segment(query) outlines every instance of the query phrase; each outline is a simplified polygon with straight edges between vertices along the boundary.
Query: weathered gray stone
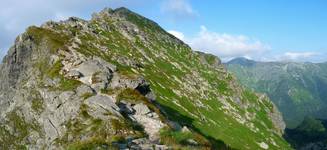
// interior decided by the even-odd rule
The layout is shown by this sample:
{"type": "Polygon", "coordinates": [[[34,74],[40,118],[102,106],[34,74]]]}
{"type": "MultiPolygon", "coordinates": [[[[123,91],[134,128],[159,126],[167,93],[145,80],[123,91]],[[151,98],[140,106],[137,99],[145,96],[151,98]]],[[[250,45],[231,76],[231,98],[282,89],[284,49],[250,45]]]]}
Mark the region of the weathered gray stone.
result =
{"type": "Polygon", "coordinates": [[[140,86],[143,86],[148,84],[143,77],[131,78],[119,76],[117,73],[115,73],[112,79],[112,83],[111,81],[110,86],[112,88],[128,88],[135,89],[140,86]]]}
{"type": "Polygon", "coordinates": [[[151,101],[155,101],[156,99],[156,97],[154,93],[152,92],[150,92],[146,94],[145,97],[151,101]]]}
{"type": "Polygon", "coordinates": [[[98,57],[94,57],[93,60],[95,60],[99,62],[99,63],[103,65],[103,67],[108,69],[112,72],[116,72],[117,71],[117,67],[115,65],[111,64],[106,61],[105,61],[102,59],[98,57]]]}
{"type": "Polygon", "coordinates": [[[271,108],[273,109],[268,112],[268,116],[271,120],[273,124],[277,131],[274,132],[278,133],[276,134],[283,135],[284,131],[284,130],[286,127],[286,125],[281,114],[278,110],[276,106],[274,106],[276,105],[272,103],[273,107],[271,108]]]}
{"type": "Polygon", "coordinates": [[[70,70],[66,75],[67,76],[70,78],[75,79],[77,79],[83,76],[82,75],[79,71],[74,70],[70,70]]]}
{"type": "Polygon", "coordinates": [[[158,150],[168,150],[170,148],[168,146],[164,145],[155,145],[155,148],[153,149],[158,150]]]}
{"type": "Polygon", "coordinates": [[[141,144],[143,145],[139,145],[142,150],[153,150],[153,144],[141,144]]]}
{"type": "Polygon", "coordinates": [[[151,111],[145,104],[141,103],[134,105],[133,108],[135,110],[135,114],[145,115],[151,112],[151,111]]]}
{"type": "Polygon", "coordinates": [[[96,118],[107,118],[104,114],[108,113],[108,112],[116,116],[122,117],[120,113],[119,112],[120,110],[118,106],[114,103],[113,99],[107,96],[97,95],[95,96],[93,96],[85,100],[85,104],[92,108],[90,113],[96,118]]]}
{"type": "Polygon", "coordinates": [[[78,96],[82,96],[87,93],[94,94],[94,92],[92,88],[86,85],[83,84],[81,85],[78,87],[77,86],[76,93],[78,96]]]}
{"type": "Polygon", "coordinates": [[[139,138],[137,139],[132,140],[130,144],[133,145],[134,144],[135,145],[139,145],[149,143],[151,142],[147,139],[145,138],[139,138]]]}
{"type": "Polygon", "coordinates": [[[79,80],[82,82],[86,84],[90,85],[95,83],[104,82],[104,84],[108,84],[110,79],[112,78],[112,74],[116,69],[116,67],[115,66],[104,61],[99,58],[94,59],[88,60],[75,67],[77,68],[74,69],[78,71],[83,75],[79,80]]]}
{"type": "Polygon", "coordinates": [[[153,112],[146,114],[147,116],[151,118],[158,119],[159,117],[159,115],[157,113],[153,112]]]}
{"type": "Polygon", "coordinates": [[[55,78],[56,79],[45,78],[43,81],[43,85],[46,87],[53,87],[59,84],[60,80],[61,79],[55,78]]]}
{"type": "Polygon", "coordinates": [[[137,114],[139,115],[133,115],[133,116],[137,122],[143,126],[145,131],[149,136],[149,139],[154,141],[158,139],[159,137],[159,133],[160,129],[164,127],[166,125],[158,119],[156,119],[149,117],[145,115],[141,115],[137,114]]]}

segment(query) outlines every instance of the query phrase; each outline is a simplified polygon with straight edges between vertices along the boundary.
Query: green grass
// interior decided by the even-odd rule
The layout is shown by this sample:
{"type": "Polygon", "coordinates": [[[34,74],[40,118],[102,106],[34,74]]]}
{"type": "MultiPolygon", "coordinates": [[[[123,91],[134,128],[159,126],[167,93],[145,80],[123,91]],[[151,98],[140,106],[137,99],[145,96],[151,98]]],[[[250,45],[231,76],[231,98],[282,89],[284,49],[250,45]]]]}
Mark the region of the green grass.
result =
{"type": "Polygon", "coordinates": [[[34,89],[33,88],[30,92],[30,96],[29,98],[31,101],[31,106],[32,110],[33,110],[39,114],[43,112],[44,108],[44,103],[42,98],[39,92],[34,89]]]}
{"type": "Polygon", "coordinates": [[[88,106],[86,104],[82,104],[80,107],[80,113],[84,119],[85,117],[86,119],[91,118],[91,117],[88,112],[88,106]]]}
{"type": "Polygon", "coordinates": [[[68,145],[67,148],[67,150],[90,150],[94,149],[101,150],[113,149],[117,149],[119,148],[109,145],[107,141],[104,141],[104,140],[100,138],[101,139],[95,138],[93,138],[85,141],[78,141],[68,145]]]}
{"type": "Polygon", "coordinates": [[[82,84],[80,81],[71,79],[63,78],[61,78],[59,85],[59,87],[57,89],[64,91],[73,90],[75,89],[82,84]]]}
{"type": "Polygon", "coordinates": [[[32,102],[31,108],[35,111],[39,113],[40,113],[44,110],[43,101],[42,99],[33,99],[32,102]]]}
{"type": "Polygon", "coordinates": [[[16,112],[18,110],[15,110],[7,114],[8,121],[5,123],[7,124],[15,127],[13,131],[9,132],[4,126],[0,125],[0,148],[7,149],[26,149],[28,148],[24,145],[29,142],[26,139],[30,133],[30,132],[35,131],[41,134],[40,127],[35,123],[30,123],[26,122],[24,118],[22,117],[16,112]]]}
{"type": "Polygon", "coordinates": [[[64,34],[54,32],[54,31],[38,27],[32,26],[33,27],[29,27],[26,32],[28,35],[32,36],[32,38],[36,43],[36,44],[40,46],[42,43],[42,42],[46,43],[48,48],[49,48],[51,53],[55,53],[60,48],[67,42],[68,42],[70,37],[64,34]]]}
{"type": "Polygon", "coordinates": [[[89,98],[90,97],[94,96],[96,94],[92,93],[87,92],[87,93],[82,94],[81,96],[82,100],[83,98],[84,100],[89,98]]]}
{"type": "Polygon", "coordinates": [[[61,60],[56,61],[53,65],[51,65],[53,66],[44,71],[48,74],[46,75],[52,78],[60,76],[59,71],[60,73],[60,71],[63,66],[61,62],[61,60]]]}
{"type": "MultiPolygon", "coordinates": [[[[162,129],[160,132],[160,136],[162,141],[164,142],[162,143],[169,143],[182,144],[186,143],[188,139],[192,139],[192,133],[190,132],[174,131],[173,131],[170,129],[162,129]]],[[[170,144],[169,144],[167,145],[172,145],[170,144]]]]}
{"type": "Polygon", "coordinates": [[[99,91],[103,94],[106,94],[111,95],[115,94],[115,93],[120,91],[120,89],[116,88],[118,89],[107,88],[109,89],[102,89],[99,91]]]}
{"type": "Polygon", "coordinates": [[[138,103],[148,101],[143,95],[136,90],[129,88],[123,90],[118,94],[117,98],[117,102],[119,102],[123,100],[129,102],[134,103],[138,103]]]}
{"type": "Polygon", "coordinates": [[[173,149],[210,149],[212,146],[208,140],[204,137],[194,132],[190,132],[174,131],[171,129],[166,127],[166,128],[161,129],[160,134],[160,141],[162,144],[169,145],[173,147],[173,149]],[[190,143],[189,140],[193,140],[197,142],[198,143],[194,145],[194,143],[190,143]]]}
{"type": "MultiPolygon", "coordinates": [[[[51,53],[56,53],[59,48],[63,48],[66,42],[68,42],[70,37],[67,35],[58,33],[51,30],[46,29],[32,26],[27,29],[27,34],[30,35],[38,46],[41,46],[43,42],[47,44],[47,48],[49,48],[51,53]]],[[[72,90],[74,89],[81,84],[79,81],[68,79],[59,74],[60,71],[63,66],[61,63],[61,60],[59,60],[52,65],[50,65],[47,59],[49,58],[44,58],[39,61],[35,64],[36,68],[38,68],[41,73],[41,76],[44,77],[44,76],[52,78],[59,78],[60,80],[59,86],[55,88],[51,88],[54,90],[54,89],[58,89],[63,91],[72,90]]]]}
{"type": "Polygon", "coordinates": [[[59,73],[61,69],[64,66],[61,64],[61,60],[56,61],[51,67],[46,70],[47,74],[45,74],[49,77],[54,78],[59,78],[60,80],[58,87],[53,88],[55,89],[65,91],[72,90],[76,89],[81,83],[80,81],[66,78],[62,75],[59,73]]]}

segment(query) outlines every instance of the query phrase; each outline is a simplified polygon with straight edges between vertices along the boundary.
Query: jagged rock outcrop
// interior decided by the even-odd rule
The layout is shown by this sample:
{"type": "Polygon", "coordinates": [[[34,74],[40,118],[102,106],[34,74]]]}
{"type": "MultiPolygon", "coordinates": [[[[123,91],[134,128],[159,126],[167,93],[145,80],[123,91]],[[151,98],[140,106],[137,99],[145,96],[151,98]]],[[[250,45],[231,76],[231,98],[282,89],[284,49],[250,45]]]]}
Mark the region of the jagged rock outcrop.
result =
{"type": "Polygon", "coordinates": [[[197,149],[218,149],[222,148],[257,149],[290,149],[289,145],[277,134],[281,133],[283,126],[275,123],[281,120],[280,115],[271,102],[265,97],[261,97],[239,86],[233,77],[223,67],[219,59],[212,55],[194,52],[185,44],[159,27],[156,23],[132,12],[125,8],[113,9],[105,9],[99,13],[95,13],[90,21],[83,20],[75,17],[59,22],[48,22],[39,27],[29,27],[26,32],[19,36],[0,67],[0,149],[17,149],[21,148],[36,149],[80,149],[84,148],[97,149],[178,149],[182,148],[197,149]]]}

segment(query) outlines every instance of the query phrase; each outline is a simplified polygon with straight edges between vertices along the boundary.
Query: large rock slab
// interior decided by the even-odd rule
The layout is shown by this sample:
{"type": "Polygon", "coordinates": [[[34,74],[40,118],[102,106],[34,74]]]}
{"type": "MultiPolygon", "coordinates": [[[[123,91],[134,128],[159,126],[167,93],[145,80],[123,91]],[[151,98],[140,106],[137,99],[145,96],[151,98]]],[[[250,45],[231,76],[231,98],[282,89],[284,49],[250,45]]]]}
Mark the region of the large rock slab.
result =
{"type": "Polygon", "coordinates": [[[96,118],[107,119],[108,116],[104,114],[106,114],[109,113],[114,115],[122,117],[120,113],[118,112],[120,111],[118,106],[116,105],[111,97],[107,96],[99,95],[95,95],[85,100],[85,104],[89,106],[91,110],[90,111],[91,115],[96,118]]]}

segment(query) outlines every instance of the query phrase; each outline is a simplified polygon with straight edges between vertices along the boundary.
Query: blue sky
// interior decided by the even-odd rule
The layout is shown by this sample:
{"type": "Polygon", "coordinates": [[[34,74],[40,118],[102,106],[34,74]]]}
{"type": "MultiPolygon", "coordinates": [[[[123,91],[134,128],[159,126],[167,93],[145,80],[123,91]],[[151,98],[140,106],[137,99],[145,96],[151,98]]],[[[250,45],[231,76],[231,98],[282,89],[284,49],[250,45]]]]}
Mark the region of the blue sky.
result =
{"type": "Polygon", "coordinates": [[[194,49],[215,54],[224,60],[228,60],[234,57],[243,56],[262,61],[309,61],[318,62],[327,61],[327,1],[321,0],[302,1],[298,0],[269,0],[208,0],[204,1],[196,0],[69,0],[30,0],[25,2],[20,0],[2,0],[0,7],[0,55],[3,55],[13,42],[16,36],[24,31],[27,26],[34,25],[38,25],[48,20],[59,20],[64,19],[70,16],[77,16],[85,19],[89,19],[92,13],[99,11],[105,7],[110,7],[114,8],[124,6],[159,23],[164,29],[177,36],[188,44],[194,49]]]}

